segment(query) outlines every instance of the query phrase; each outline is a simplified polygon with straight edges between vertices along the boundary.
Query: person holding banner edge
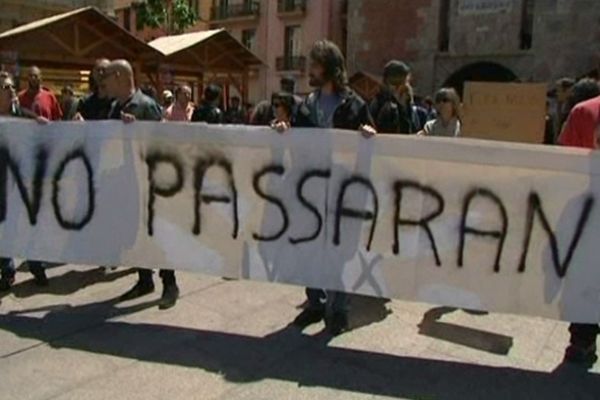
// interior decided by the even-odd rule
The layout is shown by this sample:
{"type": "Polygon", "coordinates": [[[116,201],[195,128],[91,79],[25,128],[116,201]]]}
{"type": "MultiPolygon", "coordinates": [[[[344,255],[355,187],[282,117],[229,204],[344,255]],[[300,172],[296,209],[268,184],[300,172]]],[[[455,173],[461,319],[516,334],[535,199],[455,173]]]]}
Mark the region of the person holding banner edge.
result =
{"type": "MultiPolygon", "coordinates": [[[[4,71],[0,73],[0,116],[24,118],[33,118],[40,124],[46,124],[50,121],[43,116],[30,112],[24,111],[21,106],[20,102],[15,90],[14,80],[10,74],[4,71]]],[[[6,291],[10,290],[15,280],[16,271],[13,260],[8,258],[0,258],[0,291],[6,291]]],[[[51,264],[38,261],[30,261],[27,261],[28,269],[34,277],[34,281],[37,286],[48,286],[48,279],[45,272],[45,267],[51,264]]],[[[32,71],[39,71],[35,66],[32,71]]]]}
{"type": "MultiPolygon", "coordinates": [[[[591,149],[600,150],[600,96],[578,103],[569,114],[561,134],[557,140],[560,145],[586,148],[591,149]]],[[[597,324],[590,324],[572,323],[569,328],[570,336],[570,344],[566,350],[565,355],[565,361],[590,366],[594,364],[598,358],[596,354],[597,349],[596,344],[597,337],[600,332],[600,326],[597,324]]]]}
{"type": "MultiPolygon", "coordinates": [[[[109,96],[115,99],[109,113],[109,119],[119,119],[126,123],[132,123],[137,120],[162,121],[162,111],[160,106],[151,98],[145,95],[135,86],[133,69],[127,60],[115,60],[108,65],[102,77],[102,82],[109,96]]],[[[160,276],[163,282],[163,291],[159,307],[161,309],[167,309],[174,306],[179,296],[179,289],[176,282],[174,270],[160,270],[160,276]]],[[[152,293],[155,289],[152,275],[153,271],[148,269],[140,268],[138,272],[139,280],[130,290],[121,296],[120,301],[128,301],[152,293]]]]}
{"type": "MultiPolygon", "coordinates": [[[[272,123],[272,128],[281,133],[285,132],[292,126],[296,127],[321,128],[333,128],[360,131],[365,138],[372,137],[377,134],[367,105],[364,100],[348,87],[345,60],[341,51],[334,43],[327,40],[319,40],[313,46],[310,52],[310,85],[317,89],[309,94],[299,107],[292,122],[282,121],[272,123]]],[[[348,330],[349,295],[343,292],[311,288],[307,288],[306,293],[308,306],[294,319],[293,324],[302,328],[325,319],[326,329],[330,334],[336,336],[348,330]]]]}

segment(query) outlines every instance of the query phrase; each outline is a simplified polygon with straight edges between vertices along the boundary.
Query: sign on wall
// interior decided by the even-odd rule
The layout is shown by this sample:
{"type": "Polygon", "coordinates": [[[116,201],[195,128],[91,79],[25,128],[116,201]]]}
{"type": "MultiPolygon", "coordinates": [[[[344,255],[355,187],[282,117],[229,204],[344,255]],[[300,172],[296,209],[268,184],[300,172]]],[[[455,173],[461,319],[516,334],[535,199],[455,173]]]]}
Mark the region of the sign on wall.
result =
{"type": "Polygon", "coordinates": [[[503,12],[511,12],[515,0],[458,0],[458,11],[459,15],[489,14],[503,12]]]}

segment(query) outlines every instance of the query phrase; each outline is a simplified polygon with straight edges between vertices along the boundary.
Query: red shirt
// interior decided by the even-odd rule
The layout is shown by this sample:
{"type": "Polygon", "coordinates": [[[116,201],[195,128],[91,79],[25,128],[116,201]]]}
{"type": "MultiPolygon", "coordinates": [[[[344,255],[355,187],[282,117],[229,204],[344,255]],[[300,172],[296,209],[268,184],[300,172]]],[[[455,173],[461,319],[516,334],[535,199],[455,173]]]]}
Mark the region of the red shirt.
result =
{"type": "Polygon", "coordinates": [[[570,113],[563,130],[558,140],[559,144],[567,146],[580,147],[592,149],[596,148],[596,144],[595,132],[600,123],[600,95],[590,100],[577,104],[570,113]]]}
{"type": "Polygon", "coordinates": [[[32,95],[28,90],[22,91],[19,95],[19,103],[22,108],[26,108],[32,111],[38,115],[46,118],[50,120],[61,120],[63,115],[61,108],[55,96],[48,89],[43,88],[37,93],[32,95]]]}

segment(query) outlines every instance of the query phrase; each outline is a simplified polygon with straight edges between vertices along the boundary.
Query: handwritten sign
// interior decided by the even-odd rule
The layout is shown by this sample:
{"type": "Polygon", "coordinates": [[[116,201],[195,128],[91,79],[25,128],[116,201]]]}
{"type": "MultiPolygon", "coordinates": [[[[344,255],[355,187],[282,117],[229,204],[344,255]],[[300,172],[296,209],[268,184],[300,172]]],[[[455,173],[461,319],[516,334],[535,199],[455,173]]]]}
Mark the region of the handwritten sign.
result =
{"type": "Polygon", "coordinates": [[[492,140],[499,140],[532,143],[542,143],[544,135],[546,110],[546,84],[467,82],[465,86],[463,104],[464,110],[462,136],[492,140]]]}
{"type": "Polygon", "coordinates": [[[266,128],[208,126],[203,124],[94,122],[82,123],[61,122],[43,126],[28,121],[4,120],[0,122],[0,252],[2,256],[71,263],[175,268],[216,275],[318,287],[467,308],[536,315],[580,322],[597,322],[600,318],[600,271],[597,267],[597,245],[600,234],[600,158],[586,151],[464,139],[424,138],[381,135],[366,141],[355,132],[300,128],[282,136],[266,128]]]}

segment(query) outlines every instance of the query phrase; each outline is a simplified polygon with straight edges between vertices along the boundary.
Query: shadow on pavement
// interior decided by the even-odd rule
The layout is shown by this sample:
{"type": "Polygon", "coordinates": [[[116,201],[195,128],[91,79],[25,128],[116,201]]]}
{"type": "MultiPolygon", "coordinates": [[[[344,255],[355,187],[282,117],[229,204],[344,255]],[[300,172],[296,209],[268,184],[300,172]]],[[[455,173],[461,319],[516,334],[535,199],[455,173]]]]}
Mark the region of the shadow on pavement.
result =
{"type": "Polygon", "coordinates": [[[600,386],[600,375],[570,367],[562,366],[552,373],[493,367],[457,362],[430,360],[327,346],[328,339],[321,336],[312,337],[304,335],[293,327],[287,327],[261,338],[228,333],[146,323],[129,323],[107,319],[121,316],[152,306],[148,303],[128,308],[118,308],[114,301],[72,307],[68,306],[49,307],[45,318],[36,318],[25,315],[38,309],[0,316],[0,328],[25,338],[31,338],[47,342],[52,348],[65,348],[150,362],[189,367],[220,374],[230,382],[254,382],[266,379],[294,382],[301,386],[320,387],[377,395],[416,399],[597,399],[600,386]],[[87,328],[72,329],[81,318],[86,320],[87,328]],[[71,326],[70,333],[65,334],[65,327],[71,326]]]}
{"type": "MultiPolygon", "coordinates": [[[[507,355],[513,344],[513,339],[507,336],[454,324],[438,321],[442,316],[449,313],[457,311],[457,308],[445,307],[439,307],[432,309],[425,313],[422,321],[419,325],[419,333],[426,336],[446,341],[465,346],[482,351],[500,355],[507,355]]],[[[474,313],[471,311],[465,311],[469,313],[474,313]]]]}
{"type": "Polygon", "coordinates": [[[113,282],[126,276],[135,273],[137,269],[125,269],[125,268],[110,272],[106,272],[100,268],[85,270],[72,270],[60,275],[49,278],[49,285],[45,287],[36,286],[32,278],[16,283],[8,292],[0,292],[0,299],[10,294],[18,298],[24,298],[39,294],[68,295],[73,294],[89,286],[100,283],[113,282]]]}

